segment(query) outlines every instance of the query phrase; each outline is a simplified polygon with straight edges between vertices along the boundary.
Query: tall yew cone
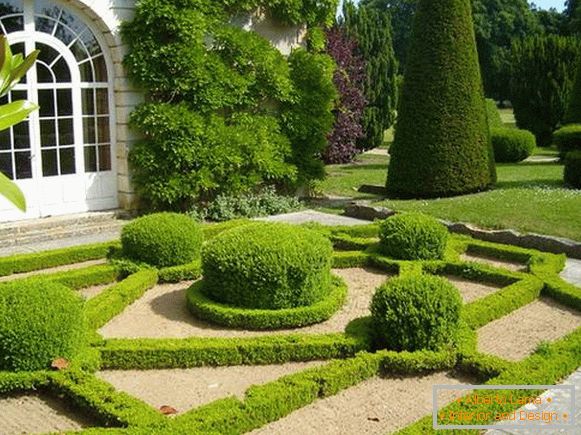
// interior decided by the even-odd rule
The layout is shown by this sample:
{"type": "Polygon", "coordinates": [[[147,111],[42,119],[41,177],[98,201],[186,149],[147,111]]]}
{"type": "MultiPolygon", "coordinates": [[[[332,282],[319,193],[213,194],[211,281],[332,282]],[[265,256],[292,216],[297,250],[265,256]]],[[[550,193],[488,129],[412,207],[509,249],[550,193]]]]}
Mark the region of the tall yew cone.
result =
{"type": "Polygon", "coordinates": [[[394,143],[390,151],[391,157],[386,188],[391,196],[410,198],[423,198],[452,196],[489,189],[496,182],[496,170],[487,125],[487,118],[473,25],[470,0],[419,0],[405,73],[404,84],[394,143]]]}
{"type": "Polygon", "coordinates": [[[564,121],[566,124],[573,123],[581,123],[581,53],[578,57],[575,80],[573,86],[569,99],[564,121]]]}

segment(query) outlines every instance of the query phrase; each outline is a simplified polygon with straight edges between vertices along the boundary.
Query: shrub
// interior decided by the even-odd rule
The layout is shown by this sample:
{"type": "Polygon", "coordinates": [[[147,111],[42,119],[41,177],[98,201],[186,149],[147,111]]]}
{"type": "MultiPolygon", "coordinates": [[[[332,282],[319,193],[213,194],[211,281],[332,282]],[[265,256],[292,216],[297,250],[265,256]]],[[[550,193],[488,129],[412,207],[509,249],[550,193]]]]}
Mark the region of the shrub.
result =
{"type": "Polygon", "coordinates": [[[493,145],[496,162],[507,163],[514,163],[522,161],[531,156],[536,146],[535,136],[530,132],[525,130],[504,128],[495,128],[491,130],[491,140],[493,145]]]}
{"type": "Polygon", "coordinates": [[[356,6],[351,2],[345,2],[343,11],[344,21],[343,25],[348,35],[357,41],[359,54],[365,59],[363,91],[368,104],[363,115],[363,123],[364,135],[358,142],[358,148],[364,150],[378,147],[383,144],[385,130],[389,129],[395,122],[398,97],[397,79],[398,63],[394,54],[391,20],[390,14],[385,11],[361,3],[356,6]]]}
{"type": "Polygon", "coordinates": [[[488,123],[489,129],[503,128],[504,126],[499,110],[495,101],[491,99],[486,99],[486,106],[488,119],[488,123]]]}
{"type": "Polygon", "coordinates": [[[330,291],[330,272],[333,250],[330,242],[321,235],[311,230],[286,224],[262,223],[255,223],[227,231],[208,242],[203,248],[202,265],[204,280],[204,289],[206,296],[217,302],[244,308],[280,309],[312,305],[327,296],[330,291]]]}
{"type": "Polygon", "coordinates": [[[567,154],[565,160],[565,167],[564,178],[565,184],[569,186],[577,189],[581,189],[581,151],[575,151],[567,154]]]}
{"type": "MultiPolygon", "coordinates": [[[[566,112],[564,121],[566,124],[581,123],[581,54],[579,54],[577,62],[577,68],[575,77],[569,98],[566,112]]],[[[581,13],[581,8],[579,10],[581,13]]]]}
{"type": "Polygon", "coordinates": [[[261,217],[290,212],[297,210],[301,207],[300,201],[295,196],[288,196],[278,195],[273,187],[267,187],[260,192],[243,194],[234,196],[224,195],[219,196],[205,207],[201,206],[194,210],[191,214],[200,219],[206,219],[217,222],[243,218],[252,218],[261,217]]]}
{"type": "Polygon", "coordinates": [[[122,229],[121,240],[124,255],[136,261],[141,261],[159,267],[169,267],[189,263],[200,257],[201,247],[203,238],[201,228],[193,219],[185,215],[170,213],[158,213],[139,218],[128,224],[122,229]]]}
{"type": "Polygon", "coordinates": [[[335,26],[326,32],[327,39],[326,52],[336,61],[337,67],[334,73],[333,80],[339,94],[335,109],[335,125],[328,138],[328,144],[323,156],[325,163],[331,164],[350,163],[359,152],[357,141],[365,136],[362,123],[367,102],[363,94],[363,85],[365,77],[365,63],[361,57],[356,54],[357,44],[354,39],[349,37],[343,28],[335,26]]]}
{"type": "Polygon", "coordinates": [[[532,132],[536,136],[538,146],[550,146],[552,133],[562,122],[572,86],[576,67],[576,60],[579,49],[579,42],[574,38],[551,35],[543,35],[518,40],[513,43],[511,50],[510,80],[511,98],[518,127],[532,132]]]}
{"type": "Polygon", "coordinates": [[[0,285],[0,370],[17,371],[28,371],[48,369],[55,358],[71,359],[75,357],[83,345],[85,334],[85,325],[83,315],[83,300],[68,288],[59,284],[37,280],[31,280],[4,284],[0,285]]]}
{"type": "Polygon", "coordinates": [[[581,150],[581,124],[571,124],[563,127],[556,131],[553,136],[553,143],[558,149],[560,153],[561,158],[564,159],[567,153],[571,151],[581,150]]]}
{"type": "Polygon", "coordinates": [[[410,47],[394,142],[390,150],[391,157],[388,174],[387,189],[390,194],[400,197],[436,197],[457,195],[487,189],[497,180],[489,136],[484,98],[475,41],[469,0],[420,0],[417,7],[412,40],[410,47]]]}
{"type": "Polygon", "coordinates": [[[441,224],[435,219],[429,216],[417,213],[410,213],[395,216],[387,219],[380,224],[380,249],[386,255],[397,259],[406,260],[431,260],[442,259],[444,255],[449,235],[448,231],[445,226],[441,224]]]}
{"type": "Polygon", "coordinates": [[[437,350],[452,343],[456,337],[460,316],[462,301],[458,290],[444,278],[425,275],[412,275],[392,279],[377,289],[371,304],[371,311],[377,338],[379,345],[398,351],[437,350]]]}

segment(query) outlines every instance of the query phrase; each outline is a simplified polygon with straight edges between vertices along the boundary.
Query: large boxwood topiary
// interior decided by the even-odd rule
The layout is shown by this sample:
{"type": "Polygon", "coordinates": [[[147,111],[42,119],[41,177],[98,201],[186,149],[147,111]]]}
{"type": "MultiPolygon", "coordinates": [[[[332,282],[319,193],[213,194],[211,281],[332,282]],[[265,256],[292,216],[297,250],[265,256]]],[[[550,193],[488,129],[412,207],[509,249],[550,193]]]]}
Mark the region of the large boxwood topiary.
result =
{"type": "Polygon", "coordinates": [[[561,158],[564,159],[567,154],[572,151],[581,151],[581,124],[569,124],[556,131],[553,135],[553,144],[558,148],[561,158]]]}
{"type": "Polygon", "coordinates": [[[581,151],[574,151],[567,154],[565,158],[565,163],[564,180],[566,185],[573,188],[577,189],[581,189],[581,151]]]}
{"type": "Polygon", "coordinates": [[[85,332],[83,300],[70,289],[59,284],[37,280],[32,281],[8,283],[0,285],[0,371],[30,371],[48,369],[55,358],[71,359],[77,354],[83,344],[85,332]]]}
{"type": "Polygon", "coordinates": [[[330,293],[331,266],[333,249],[331,243],[323,236],[311,230],[290,225],[270,223],[256,223],[225,232],[209,242],[203,249],[202,264],[204,279],[204,293],[214,301],[243,308],[279,309],[308,306],[321,300],[330,293]]]}
{"type": "Polygon", "coordinates": [[[488,129],[486,110],[472,20],[470,0],[420,0],[416,12],[394,142],[390,150],[391,157],[386,188],[391,195],[402,197],[431,197],[450,196],[483,190],[492,186],[497,179],[488,129]]]}
{"type": "Polygon", "coordinates": [[[436,350],[453,343],[458,327],[462,302],[459,292],[449,281],[440,277],[425,275],[413,275],[392,279],[377,289],[372,301],[371,310],[377,342],[379,346],[398,351],[415,351],[423,349],[436,350]]]}
{"type": "Polygon", "coordinates": [[[442,259],[444,255],[449,235],[449,233],[445,226],[432,217],[417,213],[410,213],[395,216],[387,219],[380,223],[379,238],[380,236],[380,249],[383,254],[397,259],[406,260],[431,260],[442,259]]]}
{"type": "Polygon", "coordinates": [[[171,213],[158,213],[139,218],[128,224],[122,230],[121,239],[123,250],[123,254],[133,260],[143,262],[160,267],[167,267],[185,264],[194,261],[200,257],[203,238],[202,231],[198,223],[186,215],[171,213]]]}
{"type": "Polygon", "coordinates": [[[513,163],[520,162],[531,156],[536,146],[536,138],[531,132],[524,130],[508,128],[495,128],[491,130],[491,138],[496,162],[505,163],[513,163]]]}

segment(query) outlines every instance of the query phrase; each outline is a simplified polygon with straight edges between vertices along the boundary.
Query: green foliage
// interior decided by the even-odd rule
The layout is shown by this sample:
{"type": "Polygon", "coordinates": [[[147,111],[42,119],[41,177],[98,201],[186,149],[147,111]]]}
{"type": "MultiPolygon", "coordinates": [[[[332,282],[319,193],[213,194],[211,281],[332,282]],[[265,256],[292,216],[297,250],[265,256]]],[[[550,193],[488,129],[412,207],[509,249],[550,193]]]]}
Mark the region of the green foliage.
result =
{"type": "Polygon", "coordinates": [[[563,120],[567,103],[569,99],[575,74],[577,58],[579,51],[579,42],[574,38],[550,35],[530,37],[515,41],[512,46],[511,53],[510,80],[511,98],[518,127],[531,131],[536,137],[538,146],[550,146],[553,131],[559,127],[563,120]]]}
{"type": "Polygon", "coordinates": [[[524,160],[531,156],[536,146],[536,140],[534,135],[530,132],[526,130],[507,128],[495,128],[491,130],[491,138],[496,162],[505,163],[516,163],[524,160]]]}
{"type": "Polygon", "coordinates": [[[186,104],[153,103],[140,106],[131,116],[131,123],[146,135],[146,140],[136,144],[129,155],[133,168],[133,179],[140,197],[147,199],[152,207],[158,209],[170,208],[185,211],[190,210],[197,202],[210,199],[221,193],[234,194],[244,192],[264,182],[282,182],[295,179],[296,169],[285,161],[291,155],[290,142],[281,132],[277,120],[269,115],[237,114],[228,121],[217,115],[202,115],[189,109],[186,104]]]}
{"type": "Polygon", "coordinates": [[[187,264],[162,268],[158,270],[159,282],[164,283],[176,283],[188,280],[195,280],[201,277],[201,261],[197,259],[192,262],[187,264]]]}
{"type": "Polygon", "coordinates": [[[408,61],[394,142],[390,150],[390,160],[387,184],[388,193],[401,197],[432,197],[451,196],[488,189],[496,182],[496,176],[493,155],[489,138],[485,105],[474,37],[469,0],[445,0],[436,2],[420,0],[414,24],[414,34],[408,56],[408,61]]]}
{"type": "MultiPolygon", "coordinates": [[[[581,123],[581,53],[579,53],[577,62],[575,79],[574,80],[567,106],[567,109],[565,113],[564,122],[566,124],[570,124],[581,123]]],[[[580,29],[581,32],[581,26],[580,29]]]]}
{"type": "Polygon", "coordinates": [[[199,207],[189,214],[201,219],[220,222],[221,221],[229,221],[235,219],[264,217],[272,215],[288,213],[297,210],[301,208],[301,204],[297,197],[279,195],[274,188],[270,187],[258,192],[252,192],[234,196],[224,195],[220,195],[216,199],[206,206],[199,207]]]}
{"type": "Polygon", "coordinates": [[[358,142],[358,146],[362,149],[370,149],[378,147],[384,143],[384,131],[388,129],[394,124],[398,97],[397,77],[398,63],[395,57],[392,42],[392,29],[389,16],[375,8],[362,6],[356,7],[352,2],[347,2],[343,8],[344,21],[343,25],[349,35],[357,41],[359,53],[365,61],[365,73],[364,92],[368,105],[365,110],[363,120],[363,125],[366,136],[358,142]]]}
{"type": "Polygon", "coordinates": [[[193,219],[187,216],[173,213],[159,213],[137,218],[122,229],[121,238],[123,253],[128,258],[161,267],[167,267],[186,264],[199,258],[203,239],[201,228],[193,219]]]}
{"type": "Polygon", "coordinates": [[[486,99],[486,105],[489,129],[503,128],[504,126],[501,116],[496,103],[493,99],[486,99]]]}
{"type": "MultiPolygon", "coordinates": [[[[34,64],[38,55],[39,51],[35,50],[25,58],[20,54],[13,56],[9,43],[4,35],[0,35],[0,97],[4,97],[21,79],[34,64]]],[[[37,105],[29,101],[23,100],[18,100],[0,106],[0,131],[5,130],[23,121],[29,114],[38,109],[37,105]]],[[[20,189],[9,179],[4,174],[0,173],[0,194],[22,211],[26,211],[26,201],[20,189]]]]}
{"type": "Polygon", "coordinates": [[[303,184],[309,180],[316,179],[323,179],[325,175],[324,163],[317,157],[327,148],[327,134],[331,131],[335,119],[332,112],[337,92],[333,83],[333,75],[335,67],[333,60],[327,54],[310,53],[302,49],[297,49],[289,56],[290,74],[295,86],[295,93],[292,102],[283,105],[282,114],[282,126],[292,145],[292,161],[298,167],[298,184],[303,184]]]}
{"type": "Polygon", "coordinates": [[[572,151],[577,151],[581,150],[581,124],[571,124],[565,126],[554,132],[553,137],[553,143],[558,149],[560,153],[560,156],[563,160],[568,152],[572,151]]]}
{"type": "Polygon", "coordinates": [[[292,335],[271,335],[260,337],[230,339],[224,338],[153,339],[133,339],[109,340],[100,348],[103,369],[122,370],[140,370],[196,367],[203,366],[224,366],[270,364],[279,364],[294,361],[305,361],[352,357],[359,352],[371,349],[365,335],[328,334],[324,335],[308,334],[296,334],[292,335]]]}
{"type": "Polygon", "coordinates": [[[380,223],[380,249],[383,254],[396,259],[405,260],[434,260],[443,259],[449,235],[447,228],[432,217],[417,213],[411,213],[393,216],[380,223]]]}
{"type": "Polygon", "coordinates": [[[215,302],[204,295],[204,281],[196,283],[188,290],[187,300],[189,309],[197,318],[231,328],[250,330],[270,330],[290,328],[297,328],[323,322],[333,316],[344,304],[347,294],[347,287],[341,279],[335,277],[332,282],[332,288],[327,297],[311,305],[298,307],[274,310],[264,309],[250,309],[233,307],[215,302]]]}
{"type": "Polygon", "coordinates": [[[581,189],[581,150],[568,153],[565,158],[565,162],[564,181],[566,185],[576,189],[581,189]]]}
{"type": "Polygon", "coordinates": [[[85,326],[83,314],[83,300],[69,289],[59,284],[44,281],[5,283],[0,286],[0,356],[0,370],[17,371],[28,371],[48,369],[55,358],[73,359],[81,349],[85,338],[85,326]]]}
{"type": "Polygon", "coordinates": [[[131,124],[145,137],[132,150],[130,156],[137,193],[154,209],[190,210],[196,205],[205,205],[219,195],[238,195],[264,185],[293,185],[299,177],[300,182],[324,175],[317,156],[326,144],[326,135],[332,127],[334,90],[332,79],[332,61],[320,55],[294,54],[288,60],[264,38],[254,32],[248,32],[231,24],[231,18],[241,12],[248,12],[259,6],[265,7],[285,22],[327,20],[330,9],[337,1],[283,0],[274,2],[251,0],[242,2],[203,0],[144,0],[138,3],[134,21],[124,25],[123,34],[130,48],[125,61],[130,77],[149,94],[148,102],[131,115],[131,124]]]}
{"type": "Polygon", "coordinates": [[[0,276],[5,276],[19,273],[23,273],[65,265],[104,258],[115,243],[106,243],[94,244],[29,254],[21,254],[0,258],[0,276]]]}
{"type": "Polygon", "coordinates": [[[111,319],[122,312],[127,306],[142,296],[146,291],[154,286],[158,280],[158,276],[156,271],[151,269],[146,269],[136,273],[108,288],[97,296],[86,302],[85,309],[87,321],[91,328],[97,329],[103,326],[111,319]]]}
{"type": "Polygon", "coordinates": [[[332,247],[330,242],[322,236],[313,231],[287,224],[258,223],[233,229],[209,241],[203,248],[202,263],[205,295],[214,301],[238,307],[276,310],[311,305],[325,298],[330,293],[330,271],[332,259],[332,247]]]}
{"type": "Polygon", "coordinates": [[[398,351],[437,350],[452,344],[456,338],[459,324],[462,301],[458,290],[447,280],[439,277],[422,275],[411,275],[392,279],[377,289],[371,304],[371,311],[378,342],[380,346],[385,346],[389,349],[398,351]]]}

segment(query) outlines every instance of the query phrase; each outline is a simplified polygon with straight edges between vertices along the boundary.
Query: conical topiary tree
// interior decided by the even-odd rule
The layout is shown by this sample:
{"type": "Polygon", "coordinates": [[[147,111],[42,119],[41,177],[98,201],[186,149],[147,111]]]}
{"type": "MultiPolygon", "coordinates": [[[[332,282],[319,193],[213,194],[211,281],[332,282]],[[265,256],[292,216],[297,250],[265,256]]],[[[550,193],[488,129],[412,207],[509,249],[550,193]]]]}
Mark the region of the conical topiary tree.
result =
{"type": "Polygon", "coordinates": [[[570,95],[566,112],[564,122],[568,124],[571,123],[581,123],[581,53],[578,57],[576,73],[575,79],[572,90],[570,95]]]}
{"type": "Polygon", "coordinates": [[[388,176],[387,189],[391,195],[401,197],[430,197],[451,196],[484,190],[492,186],[496,180],[496,171],[488,132],[486,111],[471,13],[470,0],[420,0],[417,9],[405,76],[394,143],[390,151],[391,157],[388,176]]]}

